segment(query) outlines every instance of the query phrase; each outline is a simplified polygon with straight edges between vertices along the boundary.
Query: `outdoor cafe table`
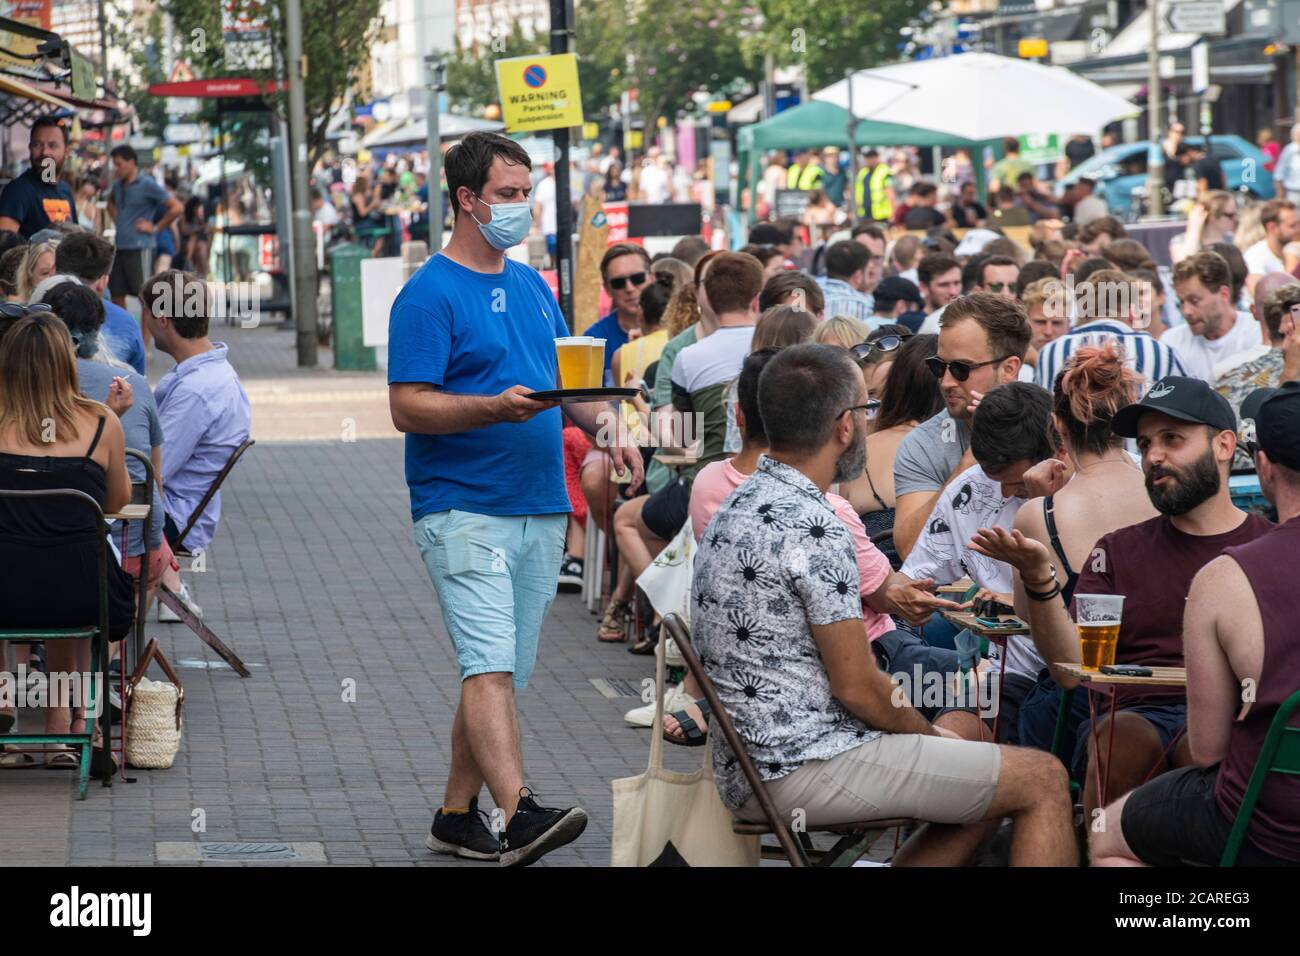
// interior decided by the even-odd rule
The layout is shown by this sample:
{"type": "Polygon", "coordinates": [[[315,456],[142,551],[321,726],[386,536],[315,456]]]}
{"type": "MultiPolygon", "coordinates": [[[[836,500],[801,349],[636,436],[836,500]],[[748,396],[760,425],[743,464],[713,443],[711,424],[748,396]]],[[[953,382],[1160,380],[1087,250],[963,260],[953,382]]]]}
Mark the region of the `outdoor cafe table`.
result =
{"type": "MultiPolygon", "coordinates": [[[[1115,733],[1113,720],[1119,690],[1124,687],[1186,687],[1187,680],[1185,667],[1151,667],[1152,675],[1139,677],[1105,674],[1075,663],[1058,663],[1053,666],[1062,673],[1079,681],[1086,689],[1110,697],[1109,714],[1112,720],[1107,749],[1107,757],[1104,767],[1097,769],[1097,807],[1104,807],[1108,788],[1108,780],[1115,733]]],[[[1091,731],[1096,749],[1099,754],[1100,746],[1096,707],[1093,696],[1090,692],[1088,696],[1091,731]]],[[[1166,751],[1175,746],[1182,732],[1170,741],[1166,751]]]]}
{"type": "MultiPolygon", "coordinates": [[[[1012,628],[989,628],[979,623],[977,615],[972,611],[943,611],[943,617],[959,629],[967,629],[977,636],[999,645],[1003,669],[1008,662],[1007,641],[1008,637],[1030,635],[1030,628],[1014,615],[1002,615],[995,618],[1000,621],[1015,621],[1019,626],[1012,628]]],[[[1005,681],[999,679],[999,707],[994,719],[992,733],[996,743],[1002,708],[1001,702],[1005,689],[1005,681]]],[[[953,597],[955,583],[935,590],[957,600],[961,598],[953,597]]],[[[979,682],[977,678],[976,689],[978,694],[979,682]]]]}

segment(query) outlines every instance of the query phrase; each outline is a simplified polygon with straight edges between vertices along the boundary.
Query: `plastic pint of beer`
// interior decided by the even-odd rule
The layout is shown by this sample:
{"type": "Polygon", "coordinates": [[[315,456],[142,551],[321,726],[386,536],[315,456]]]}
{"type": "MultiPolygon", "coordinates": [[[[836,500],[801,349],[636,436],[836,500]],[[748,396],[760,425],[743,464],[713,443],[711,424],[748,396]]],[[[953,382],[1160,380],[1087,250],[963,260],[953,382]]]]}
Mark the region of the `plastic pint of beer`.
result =
{"type": "MultiPolygon", "coordinates": [[[[599,376],[593,379],[592,374],[593,363],[591,356],[597,340],[586,336],[569,336],[555,339],[561,387],[565,389],[596,388],[601,384],[599,376]]],[[[603,342],[599,348],[601,356],[595,363],[597,370],[603,368],[603,342]]]]}
{"type": "Polygon", "coordinates": [[[1102,666],[1115,664],[1117,644],[1121,623],[1124,595],[1105,595],[1075,594],[1076,625],[1081,647],[1081,663],[1084,668],[1095,670],[1102,666]]]}
{"type": "Polygon", "coordinates": [[[607,339],[591,337],[588,340],[590,344],[589,360],[590,364],[589,371],[589,387],[598,388],[604,385],[604,371],[605,367],[604,356],[607,339]]]}

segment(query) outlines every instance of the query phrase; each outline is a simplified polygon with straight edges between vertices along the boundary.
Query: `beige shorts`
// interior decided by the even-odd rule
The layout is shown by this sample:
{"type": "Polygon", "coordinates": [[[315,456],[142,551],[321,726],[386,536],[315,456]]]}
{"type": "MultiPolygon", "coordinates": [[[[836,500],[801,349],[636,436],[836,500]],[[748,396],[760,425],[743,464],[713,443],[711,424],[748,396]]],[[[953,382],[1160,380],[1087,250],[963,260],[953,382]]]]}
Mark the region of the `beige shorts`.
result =
{"type": "MultiPolygon", "coordinates": [[[[995,794],[1002,759],[998,745],[911,734],[885,734],[826,761],[812,761],[784,777],[766,782],[766,789],[782,818],[802,809],[809,826],[903,817],[939,823],[966,824],[984,819],[995,794]]],[[[756,798],[752,797],[736,812],[739,818],[754,822],[766,821],[756,798]]]]}

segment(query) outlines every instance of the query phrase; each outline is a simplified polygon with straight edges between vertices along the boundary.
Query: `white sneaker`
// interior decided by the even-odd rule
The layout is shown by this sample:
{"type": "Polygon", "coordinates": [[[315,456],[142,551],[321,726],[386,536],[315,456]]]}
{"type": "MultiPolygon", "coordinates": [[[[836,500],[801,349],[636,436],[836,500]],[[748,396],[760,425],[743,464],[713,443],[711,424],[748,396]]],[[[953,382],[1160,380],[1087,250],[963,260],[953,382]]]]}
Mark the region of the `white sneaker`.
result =
{"type": "MultiPolygon", "coordinates": [[[[664,713],[666,714],[683,709],[694,702],[694,698],[683,691],[683,685],[670,685],[664,703],[664,713]]],[[[625,713],[625,722],[632,726],[649,728],[653,726],[655,703],[651,702],[625,713]]]]}
{"type": "Polygon", "coordinates": [[[679,647],[671,637],[665,638],[665,645],[664,652],[666,665],[672,667],[686,667],[686,662],[680,651],[679,647]]]}
{"type": "MultiPolygon", "coordinates": [[[[193,615],[201,620],[203,616],[202,608],[197,605],[184,582],[182,582],[181,590],[176,594],[179,599],[193,615]]],[[[160,601],[158,607],[158,621],[166,623],[181,622],[181,617],[165,604],[160,601]]]]}

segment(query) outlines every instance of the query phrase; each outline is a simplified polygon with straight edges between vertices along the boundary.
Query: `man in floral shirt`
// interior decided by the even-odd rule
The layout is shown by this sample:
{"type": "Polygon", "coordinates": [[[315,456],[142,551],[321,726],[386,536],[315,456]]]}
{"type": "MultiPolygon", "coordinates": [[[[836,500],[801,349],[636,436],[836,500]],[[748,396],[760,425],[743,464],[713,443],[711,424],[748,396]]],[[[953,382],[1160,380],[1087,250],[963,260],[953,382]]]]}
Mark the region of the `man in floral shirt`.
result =
{"type": "MultiPolygon", "coordinates": [[[[895,864],[957,865],[963,864],[1004,816],[1013,817],[1012,864],[1061,865],[1077,863],[1066,775],[1061,764],[1045,752],[961,740],[926,721],[878,668],[863,629],[857,565],[851,539],[824,496],[830,485],[857,476],[865,465],[866,383],[847,350],[825,345],[801,345],[783,349],[768,363],[759,380],[759,404],[770,446],[755,472],[726,499],[711,521],[697,552],[693,583],[693,629],[701,660],[781,815],[802,811],[809,825],[901,816],[961,826],[921,829],[896,855],[895,864]]],[[[762,819],[757,801],[721,734],[714,734],[714,771],[723,802],[744,819],[762,819]]]]}
{"type": "MultiPolygon", "coordinates": [[[[1300,380],[1300,335],[1297,331],[1297,316],[1300,312],[1300,283],[1287,273],[1273,273],[1261,279],[1256,288],[1256,298],[1252,310],[1260,321],[1269,343],[1239,354],[1216,369],[1215,391],[1226,397],[1240,420],[1242,400],[1257,388],[1276,387],[1285,381],[1300,380]]],[[[1234,470],[1253,469],[1254,463],[1239,445],[1233,465],[1234,470]]]]}

